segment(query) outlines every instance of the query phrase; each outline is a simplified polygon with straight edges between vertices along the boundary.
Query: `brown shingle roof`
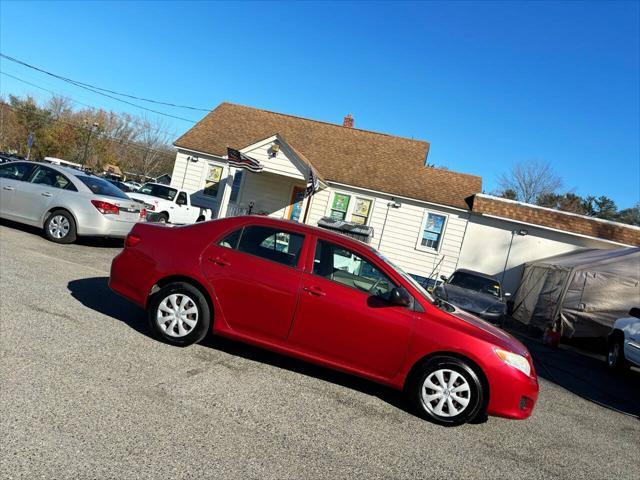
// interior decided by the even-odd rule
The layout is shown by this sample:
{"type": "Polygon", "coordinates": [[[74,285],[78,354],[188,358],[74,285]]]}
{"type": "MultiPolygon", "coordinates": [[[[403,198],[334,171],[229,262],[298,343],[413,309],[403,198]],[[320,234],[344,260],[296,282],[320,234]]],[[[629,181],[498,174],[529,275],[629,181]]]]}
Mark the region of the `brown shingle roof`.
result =
{"type": "Polygon", "coordinates": [[[640,228],[635,226],[595,218],[528,204],[482,194],[478,194],[468,199],[469,206],[473,212],[509,219],[526,223],[613,241],[632,246],[640,246],[640,228]]]}
{"type": "Polygon", "coordinates": [[[219,156],[226,155],[226,147],[242,148],[276,134],[282,135],[291,146],[304,155],[318,171],[319,175],[326,180],[440,204],[466,208],[464,198],[481,190],[481,177],[439,169],[423,167],[430,147],[428,142],[415,140],[357,129],[228,103],[222,103],[176,141],[173,145],[219,156]]]}

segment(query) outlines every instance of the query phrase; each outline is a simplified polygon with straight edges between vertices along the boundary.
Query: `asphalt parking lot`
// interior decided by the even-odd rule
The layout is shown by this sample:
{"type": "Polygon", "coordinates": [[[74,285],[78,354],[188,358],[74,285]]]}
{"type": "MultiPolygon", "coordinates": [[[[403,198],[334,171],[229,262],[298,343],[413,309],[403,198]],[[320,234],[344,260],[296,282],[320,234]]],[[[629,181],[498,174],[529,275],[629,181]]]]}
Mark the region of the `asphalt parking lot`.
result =
{"type": "MultiPolygon", "coordinates": [[[[0,416],[0,478],[258,478],[262,479],[379,478],[528,478],[640,479],[640,422],[634,409],[640,376],[636,372],[610,382],[630,384],[591,400],[580,395],[580,383],[574,388],[558,379],[549,363],[542,378],[540,399],[533,416],[525,422],[491,418],[485,422],[456,428],[437,427],[410,414],[399,393],[364,381],[220,338],[180,350],[149,338],[143,312],[108,291],[107,280],[110,262],[122,247],[119,242],[96,240],[65,246],[49,243],[34,230],[0,223],[0,416]],[[625,414],[601,405],[614,405],[625,414]]],[[[598,383],[590,378],[592,390],[598,383]]]]}

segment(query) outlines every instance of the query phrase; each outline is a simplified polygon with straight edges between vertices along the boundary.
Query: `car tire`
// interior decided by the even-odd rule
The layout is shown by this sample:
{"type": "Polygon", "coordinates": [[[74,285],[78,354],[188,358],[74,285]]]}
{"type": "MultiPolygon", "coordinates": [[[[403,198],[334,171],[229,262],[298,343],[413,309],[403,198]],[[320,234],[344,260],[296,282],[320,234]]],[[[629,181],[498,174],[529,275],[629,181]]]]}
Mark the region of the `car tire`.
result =
{"type": "Polygon", "coordinates": [[[68,212],[64,210],[55,210],[46,218],[44,225],[44,234],[47,239],[53,242],[61,244],[66,244],[73,243],[77,238],[77,229],[75,221],[72,215],[68,212]]]}
{"type": "Polygon", "coordinates": [[[163,223],[165,224],[169,222],[169,215],[165,212],[161,212],[163,213],[158,214],[157,218],[157,222],[159,223],[163,223]]]}
{"type": "Polygon", "coordinates": [[[189,283],[181,282],[175,282],[165,286],[152,295],[148,304],[147,312],[150,329],[159,340],[177,346],[187,346],[201,341],[209,331],[211,323],[211,312],[206,298],[200,290],[189,283]]]}
{"type": "Polygon", "coordinates": [[[616,371],[623,371],[629,368],[629,364],[624,356],[624,336],[618,333],[610,336],[608,340],[607,357],[607,365],[609,369],[616,371]]]}
{"type": "Polygon", "coordinates": [[[470,422],[483,413],[487,396],[482,383],[473,368],[466,362],[460,358],[448,356],[438,356],[430,359],[422,364],[415,370],[406,392],[412,405],[419,416],[440,425],[447,426],[455,426],[470,422]]]}

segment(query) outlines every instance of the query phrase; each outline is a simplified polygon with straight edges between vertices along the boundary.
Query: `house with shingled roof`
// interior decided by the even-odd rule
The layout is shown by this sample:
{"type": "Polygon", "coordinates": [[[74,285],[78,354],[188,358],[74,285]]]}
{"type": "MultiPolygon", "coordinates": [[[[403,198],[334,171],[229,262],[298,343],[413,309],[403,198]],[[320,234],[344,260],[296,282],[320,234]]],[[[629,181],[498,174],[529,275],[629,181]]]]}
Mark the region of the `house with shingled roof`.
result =
{"type": "Polygon", "coordinates": [[[170,185],[190,191],[193,204],[214,209],[218,218],[249,213],[260,214],[317,225],[319,220],[327,217],[370,227],[366,241],[409,272],[425,278],[437,273],[450,274],[456,268],[467,221],[466,198],[482,190],[481,177],[425,166],[429,148],[429,142],[358,129],[353,124],[353,117],[347,116],[342,124],[334,124],[223,102],[173,143],[178,151],[170,185]],[[228,146],[262,163],[263,170],[258,173],[229,167],[227,156],[228,146]],[[311,168],[319,181],[319,188],[313,195],[305,197],[305,191],[311,168]]]}

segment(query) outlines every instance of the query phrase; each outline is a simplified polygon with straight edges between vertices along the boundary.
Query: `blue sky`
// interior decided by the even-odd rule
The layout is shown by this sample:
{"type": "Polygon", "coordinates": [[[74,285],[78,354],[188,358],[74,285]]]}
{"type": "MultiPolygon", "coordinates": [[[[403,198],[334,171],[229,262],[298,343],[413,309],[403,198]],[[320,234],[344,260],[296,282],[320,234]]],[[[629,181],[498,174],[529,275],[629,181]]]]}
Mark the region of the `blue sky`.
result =
{"type": "MultiPolygon", "coordinates": [[[[351,111],[357,127],[431,141],[430,162],[483,177],[485,192],[495,190],[497,177],[516,162],[536,159],[550,162],[570,190],[582,195],[608,195],[623,209],[640,201],[640,7],[638,2],[428,3],[224,3],[186,2],[68,3],[2,2],[0,9],[0,51],[53,72],[106,88],[170,102],[212,108],[224,100],[337,123],[351,111]]],[[[2,60],[0,70],[90,105],[138,114],[145,113],[2,60]]],[[[28,94],[45,100],[50,94],[3,75],[0,79],[2,93],[28,94]]],[[[204,114],[165,107],[153,107],[172,114],[197,120],[204,114]]],[[[179,134],[190,128],[188,122],[166,119],[166,128],[179,134]]]]}

